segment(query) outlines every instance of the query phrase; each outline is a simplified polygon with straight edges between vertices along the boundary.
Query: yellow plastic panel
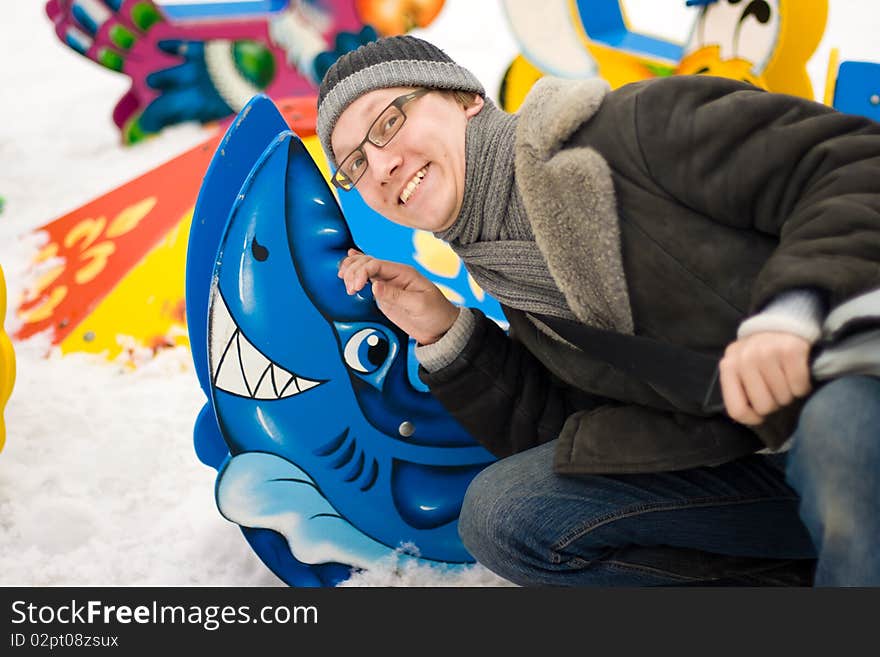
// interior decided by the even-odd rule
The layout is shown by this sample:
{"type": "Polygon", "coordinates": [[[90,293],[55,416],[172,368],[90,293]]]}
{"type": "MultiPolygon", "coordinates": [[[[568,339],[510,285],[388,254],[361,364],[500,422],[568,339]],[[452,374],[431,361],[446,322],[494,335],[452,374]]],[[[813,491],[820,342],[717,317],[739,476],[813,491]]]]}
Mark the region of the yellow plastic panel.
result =
{"type": "Polygon", "coordinates": [[[149,252],[61,343],[62,353],[78,352],[103,353],[113,359],[124,350],[118,336],[131,336],[138,345],[155,350],[168,346],[188,345],[185,320],[185,265],[187,242],[192,216],[191,209],[153,250],[149,252]]]}
{"type": "Polygon", "coordinates": [[[0,267],[0,451],[5,443],[5,424],[3,413],[6,404],[11,394],[15,379],[15,356],[11,342],[3,327],[6,311],[6,287],[2,267],[0,267]]]}

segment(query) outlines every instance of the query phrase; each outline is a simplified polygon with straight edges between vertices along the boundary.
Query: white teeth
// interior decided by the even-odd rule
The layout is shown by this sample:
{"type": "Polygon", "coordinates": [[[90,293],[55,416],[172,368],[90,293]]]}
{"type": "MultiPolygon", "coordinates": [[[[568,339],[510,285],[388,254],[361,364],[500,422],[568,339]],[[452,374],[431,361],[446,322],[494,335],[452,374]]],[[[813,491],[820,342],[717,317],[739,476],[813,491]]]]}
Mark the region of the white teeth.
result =
{"type": "Polygon", "coordinates": [[[269,360],[258,351],[239,330],[238,337],[239,357],[243,373],[245,377],[248,390],[255,391],[264,374],[271,364],[269,360]]]}
{"type": "Polygon", "coordinates": [[[297,377],[291,374],[287,379],[287,382],[283,386],[278,384],[277,389],[279,397],[285,397],[296,394],[300,391],[297,385],[297,377]]]}
{"type": "Polygon", "coordinates": [[[211,304],[209,315],[210,320],[208,341],[209,347],[210,369],[212,373],[216,374],[222,357],[226,349],[236,332],[237,328],[225,303],[216,288],[212,291],[211,304]]]}
{"type": "Polygon", "coordinates": [[[219,371],[216,372],[214,379],[214,384],[217,388],[237,395],[249,397],[251,396],[242,373],[238,355],[238,332],[236,331],[228,346],[228,348],[219,364],[219,371]]]}
{"type": "Polygon", "coordinates": [[[319,385],[321,382],[299,377],[273,363],[254,346],[238,329],[221,295],[215,289],[212,297],[208,335],[210,364],[214,386],[218,389],[243,397],[271,400],[289,397],[319,385]]]}
{"type": "Polygon", "coordinates": [[[296,383],[299,390],[303,392],[320,384],[316,381],[307,380],[297,376],[296,383]]]}
{"type": "Polygon", "coordinates": [[[404,189],[400,196],[400,200],[404,205],[406,203],[414,191],[426,174],[426,167],[418,171],[413,177],[404,189]]]}
{"type": "Polygon", "coordinates": [[[293,376],[291,373],[273,364],[270,374],[274,384],[274,388],[276,396],[280,395],[290,381],[293,376]]]}
{"type": "Polygon", "coordinates": [[[278,399],[277,395],[273,387],[271,375],[271,370],[273,366],[269,366],[264,373],[262,378],[259,382],[253,396],[256,399],[278,399]]]}

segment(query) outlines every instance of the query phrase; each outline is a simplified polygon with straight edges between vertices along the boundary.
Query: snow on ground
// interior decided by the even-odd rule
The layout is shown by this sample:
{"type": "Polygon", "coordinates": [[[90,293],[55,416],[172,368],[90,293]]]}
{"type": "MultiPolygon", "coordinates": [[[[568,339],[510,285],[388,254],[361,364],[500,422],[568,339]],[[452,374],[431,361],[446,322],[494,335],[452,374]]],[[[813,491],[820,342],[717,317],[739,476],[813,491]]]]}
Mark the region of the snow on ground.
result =
{"type": "MultiPolygon", "coordinates": [[[[48,342],[40,337],[16,345],[17,382],[5,412],[8,445],[0,455],[0,585],[139,585],[276,586],[282,584],[256,557],[236,527],[219,516],[213,501],[214,471],[198,462],[192,448],[192,425],[203,399],[186,349],[166,351],[134,370],[93,356],[47,354],[48,342]]],[[[0,219],[0,260],[7,279],[9,306],[5,327],[15,328],[13,305],[34,274],[28,263],[37,246],[29,231],[140,175],[205,139],[206,133],[196,125],[177,126],[135,148],[122,148],[110,117],[113,104],[128,88],[128,80],[79,57],[58,42],[43,11],[43,0],[5,2],[0,27],[0,193],[6,204],[0,219]]],[[[514,53],[496,1],[447,0],[446,10],[427,33],[486,82],[498,79],[514,53]]],[[[880,13],[873,0],[832,0],[828,32],[809,70],[821,99],[830,47],[840,46],[842,58],[880,61],[875,35],[880,31],[880,13]]],[[[377,569],[348,581],[352,586],[491,586],[507,584],[479,566],[453,574],[427,568],[377,569]]],[[[663,35],[683,38],[675,21],[684,0],[626,0],[629,16],[636,26],[663,35]]]]}

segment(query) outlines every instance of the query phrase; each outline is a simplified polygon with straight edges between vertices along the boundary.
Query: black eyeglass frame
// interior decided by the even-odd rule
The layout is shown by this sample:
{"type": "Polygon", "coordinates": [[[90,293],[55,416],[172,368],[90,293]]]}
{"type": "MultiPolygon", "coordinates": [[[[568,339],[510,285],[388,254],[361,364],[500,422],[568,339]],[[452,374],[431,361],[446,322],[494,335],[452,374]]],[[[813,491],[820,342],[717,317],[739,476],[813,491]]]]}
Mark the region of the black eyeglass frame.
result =
{"type": "Polygon", "coordinates": [[[376,117],[369,127],[364,138],[339,164],[331,179],[333,185],[343,191],[351,191],[369,167],[369,162],[363,147],[367,142],[381,149],[392,141],[406,122],[407,116],[403,109],[406,104],[432,91],[431,89],[421,88],[400,96],[391,101],[376,117]],[[376,125],[391,108],[397,109],[403,119],[390,137],[381,144],[369,138],[376,125]],[[343,170],[346,163],[359,152],[363,158],[366,164],[356,179],[352,180],[343,170]]]}

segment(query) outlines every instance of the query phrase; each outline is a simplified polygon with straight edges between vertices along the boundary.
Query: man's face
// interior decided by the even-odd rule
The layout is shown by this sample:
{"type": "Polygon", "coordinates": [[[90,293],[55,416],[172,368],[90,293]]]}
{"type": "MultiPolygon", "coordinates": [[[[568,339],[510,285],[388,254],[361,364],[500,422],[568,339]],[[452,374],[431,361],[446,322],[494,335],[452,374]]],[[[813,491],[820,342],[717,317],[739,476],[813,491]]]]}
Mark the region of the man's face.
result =
{"type": "MultiPolygon", "coordinates": [[[[455,221],[462,205],[465,175],[465,132],[468,119],[480,112],[484,100],[478,96],[472,106],[465,108],[450,94],[433,91],[403,105],[406,121],[390,142],[380,148],[367,141],[362,147],[367,159],[367,168],[355,186],[366,203],[377,212],[394,222],[408,227],[436,232],[449,228],[455,221]]],[[[414,89],[398,87],[375,90],[360,97],[348,106],[338,120],[331,136],[331,144],[335,158],[340,163],[364,138],[375,119],[395,99],[414,89]]]]}

